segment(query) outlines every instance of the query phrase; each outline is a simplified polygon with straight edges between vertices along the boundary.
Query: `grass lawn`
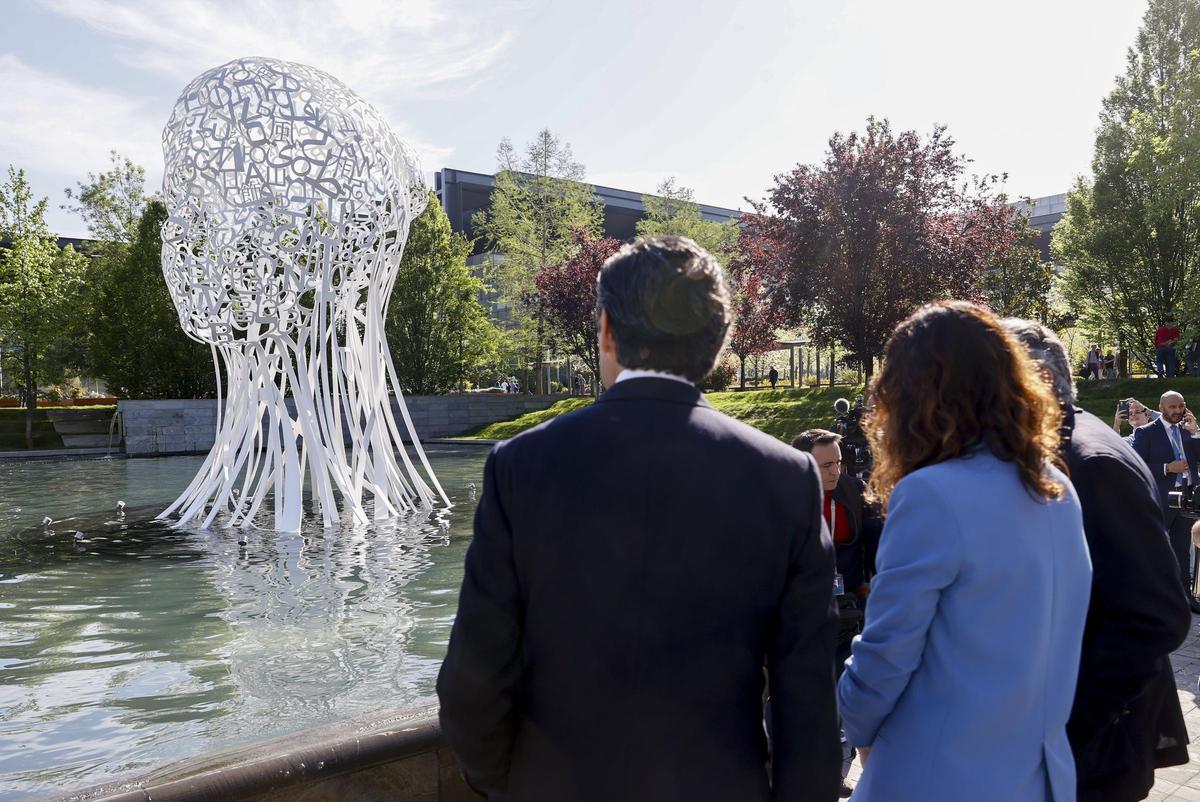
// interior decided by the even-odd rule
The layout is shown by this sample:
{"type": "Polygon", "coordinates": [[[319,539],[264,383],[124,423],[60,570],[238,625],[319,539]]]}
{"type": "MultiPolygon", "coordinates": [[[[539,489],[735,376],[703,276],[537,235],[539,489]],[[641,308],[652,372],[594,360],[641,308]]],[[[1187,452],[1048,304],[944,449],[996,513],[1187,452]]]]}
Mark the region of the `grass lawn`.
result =
{"type": "MultiPolygon", "coordinates": [[[[785,441],[808,428],[831,426],[834,415],[833,403],[838,398],[851,399],[863,391],[861,387],[840,386],[816,388],[719,392],[705,395],[715,408],[785,441]]],[[[1177,390],[1190,400],[1193,409],[1200,410],[1200,378],[1185,377],[1170,380],[1148,379],[1132,379],[1116,381],[1079,381],[1079,405],[1110,423],[1121,398],[1133,397],[1153,408],[1157,406],[1159,396],[1168,389],[1177,390]]],[[[471,439],[508,439],[527,429],[565,413],[584,407],[591,403],[591,399],[571,398],[562,400],[545,410],[524,415],[512,420],[490,424],[462,436],[471,439]]]]}
{"type": "MultiPolygon", "coordinates": [[[[706,397],[715,408],[775,436],[788,441],[804,429],[831,425],[834,414],[833,403],[838,398],[852,399],[862,388],[841,386],[794,390],[790,389],[708,393],[706,397]]],[[[591,403],[591,398],[569,398],[558,402],[545,410],[526,414],[512,420],[490,424],[462,436],[473,439],[508,439],[527,429],[565,413],[585,407],[591,403]]]]}
{"type": "Polygon", "coordinates": [[[1183,394],[1191,409],[1200,411],[1200,378],[1178,377],[1174,379],[1133,379],[1113,381],[1079,381],[1077,385],[1079,392],[1079,406],[1111,423],[1120,399],[1133,397],[1152,409],[1157,409],[1160,395],[1168,390],[1175,390],[1183,394]]]}

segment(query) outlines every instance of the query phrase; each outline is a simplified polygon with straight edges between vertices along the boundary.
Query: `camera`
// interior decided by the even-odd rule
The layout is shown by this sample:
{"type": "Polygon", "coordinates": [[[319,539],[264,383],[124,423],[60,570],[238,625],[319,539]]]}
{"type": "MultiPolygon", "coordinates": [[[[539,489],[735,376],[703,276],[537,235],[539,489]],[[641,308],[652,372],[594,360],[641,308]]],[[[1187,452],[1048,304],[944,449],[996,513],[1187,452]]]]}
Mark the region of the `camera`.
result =
{"type": "Polygon", "coordinates": [[[1183,514],[1193,517],[1200,517],[1200,495],[1195,492],[1196,488],[1189,485],[1168,493],[1168,504],[1170,508],[1181,510],[1183,514]]]}
{"type": "Polygon", "coordinates": [[[866,411],[863,401],[863,396],[855,396],[853,407],[847,399],[840,398],[835,401],[834,407],[837,414],[833,423],[833,431],[841,436],[844,468],[846,472],[861,479],[868,478],[873,462],[868,441],[861,425],[862,417],[866,411]]]}

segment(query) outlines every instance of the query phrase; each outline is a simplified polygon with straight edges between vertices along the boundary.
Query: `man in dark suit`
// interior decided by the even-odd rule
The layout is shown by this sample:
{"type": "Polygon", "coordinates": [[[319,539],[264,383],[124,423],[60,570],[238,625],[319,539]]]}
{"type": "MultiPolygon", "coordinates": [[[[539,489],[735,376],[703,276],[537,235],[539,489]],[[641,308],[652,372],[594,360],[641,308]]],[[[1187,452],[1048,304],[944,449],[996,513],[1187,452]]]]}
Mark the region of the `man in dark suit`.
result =
{"type": "Polygon", "coordinates": [[[833,651],[836,626],[833,544],[821,520],[819,481],[811,458],[712,409],[694,385],[712,369],[730,324],[728,295],[716,261],[688,239],[666,237],[629,244],[603,265],[597,286],[602,380],[609,389],[591,407],[541,425],[495,448],[487,462],[456,618],[438,683],[442,728],[471,785],[490,799],[517,802],[677,802],[830,801],[838,798],[840,754],[833,687],[833,651]],[[764,668],[768,679],[773,724],[770,756],[763,728],[764,668]]]}
{"type": "Polygon", "coordinates": [[[1169,540],[1177,561],[1181,581],[1193,612],[1200,613],[1200,604],[1192,595],[1190,545],[1190,533],[1192,518],[1179,509],[1168,504],[1169,493],[1200,485],[1200,475],[1197,471],[1197,458],[1200,454],[1200,438],[1195,435],[1195,422],[1188,412],[1183,395],[1169,390],[1161,396],[1159,408],[1161,414],[1158,419],[1134,430],[1132,447],[1144,461],[1155,480],[1169,540]]]}
{"type": "Polygon", "coordinates": [[[1177,582],[1178,568],[1166,537],[1158,495],[1148,468],[1110,426],[1074,405],[1075,390],[1065,350],[1053,332],[1031,321],[1005,320],[1006,326],[1040,363],[1064,409],[1064,450],[1070,477],[1082,505],[1085,532],[1093,564],[1093,583],[1082,647],[1076,695],[1067,729],[1076,763],[1079,802],[1129,802],[1145,798],[1153,784],[1155,768],[1188,763],[1187,734],[1168,655],[1182,643],[1191,625],[1186,599],[1177,582]]]}

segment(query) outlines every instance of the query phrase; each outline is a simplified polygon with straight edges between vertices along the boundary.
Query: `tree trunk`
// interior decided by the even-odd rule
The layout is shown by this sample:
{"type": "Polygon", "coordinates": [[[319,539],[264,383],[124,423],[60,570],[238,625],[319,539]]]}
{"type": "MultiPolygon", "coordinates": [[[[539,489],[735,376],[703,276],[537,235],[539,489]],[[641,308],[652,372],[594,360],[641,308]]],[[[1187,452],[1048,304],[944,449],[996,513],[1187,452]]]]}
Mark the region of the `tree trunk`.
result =
{"type": "Polygon", "coordinates": [[[740,356],[740,389],[743,390],[745,389],[745,370],[746,356],[740,356]]]}
{"type": "Polygon", "coordinates": [[[33,356],[27,343],[23,355],[23,368],[26,393],[25,438],[27,449],[33,450],[33,422],[37,406],[37,390],[33,375],[33,356]]]}
{"type": "Polygon", "coordinates": [[[861,379],[865,376],[865,384],[869,385],[873,376],[874,364],[874,355],[868,353],[863,357],[862,365],[865,369],[860,371],[860,383],[864,383],[861,379]]]}
{"type": "Polygon", "coordinates": [[[537,395],[545,394],[544,378],[543,374],[544,326],[543,318],[540,312],[537,317],[536,340],[535,382],[535,391],[537,395]]]}

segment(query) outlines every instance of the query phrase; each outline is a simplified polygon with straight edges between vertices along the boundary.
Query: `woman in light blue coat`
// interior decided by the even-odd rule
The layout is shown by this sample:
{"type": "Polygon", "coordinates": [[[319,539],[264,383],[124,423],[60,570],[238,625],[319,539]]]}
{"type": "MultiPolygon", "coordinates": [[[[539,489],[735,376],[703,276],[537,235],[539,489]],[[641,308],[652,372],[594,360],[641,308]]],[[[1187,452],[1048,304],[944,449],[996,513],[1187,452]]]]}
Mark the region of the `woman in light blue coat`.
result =
{"type": "Polygon", "coordinates": [[[862,754],[865,770],[853,797],[856,802],[1075,802],[1074,765],[1065,730],[1074,695],[1091,572],[1079,504],[1066,477],[1056,469],[1060,410],[1023,350],[986,310],[961,301],[925,306],[900,326],[887,346],[884,367],[875,385],[875,411],[868,425],[877,457],[871,489],[888,506],[863,633],[856,641],[837,690],[846,737],[862,754]]]}

